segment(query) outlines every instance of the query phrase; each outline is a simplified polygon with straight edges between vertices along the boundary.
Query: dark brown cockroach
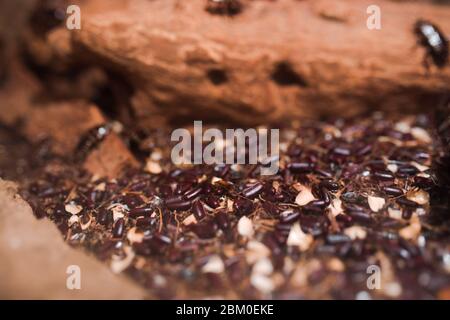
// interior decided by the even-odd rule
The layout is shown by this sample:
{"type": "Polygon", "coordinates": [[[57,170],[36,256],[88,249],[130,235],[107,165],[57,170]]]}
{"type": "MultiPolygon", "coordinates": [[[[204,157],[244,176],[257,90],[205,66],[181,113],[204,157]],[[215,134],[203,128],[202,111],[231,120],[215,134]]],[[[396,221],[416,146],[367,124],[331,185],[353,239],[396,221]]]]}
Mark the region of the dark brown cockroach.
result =
{"type": "Polygon", "coordinates": [[[241,0],[207,0],[206,8],[205,8],[208,12],[212,14],[223,15],[233,16],[238,14],[242,12],[243,8],[243,5],[241,0]]]}
{"type": "Polygon", "coordinates": [[[418,44],[422,46],[426,49],[426,54],[425,54],[423,63],[426,69],[428,70],[430,66],[430,59],[438,68],[442,68],[446,66],[448,62],[448,41],[444,35],[438,27],[434,24],[428,21],[424,20],[418,20],[414,26],[414,32],[418,40],[418,44]]]}
{"type": "Polygon", "coordinates": [[[75,158],[77,161],[81,161],[86,158],[89,152],[96,148],[99,144],[111,131],[111,126],[108,124],[102,124],[104,125],[97,126],[89,130],[81,137],[75,150],[75,158]]]}

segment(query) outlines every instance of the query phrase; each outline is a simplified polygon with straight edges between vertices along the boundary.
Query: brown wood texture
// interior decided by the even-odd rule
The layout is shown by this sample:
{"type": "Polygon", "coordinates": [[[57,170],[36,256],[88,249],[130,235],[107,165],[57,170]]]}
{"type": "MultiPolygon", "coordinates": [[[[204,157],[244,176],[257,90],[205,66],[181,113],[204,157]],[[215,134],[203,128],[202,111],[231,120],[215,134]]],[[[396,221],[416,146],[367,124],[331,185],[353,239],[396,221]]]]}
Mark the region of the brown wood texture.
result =
{"type": "Polygon", "coordinates": [[[418,18],[429,19],[450,35],[450,7],[418,2],[376,1],[381,10],[381,30],[368,30],[366,23],[368,16],[366,9],[373,2],[364,0],[327,1],[265,0],[245,1],[243,13],[233,17],[212,15],[204,10],[205,1],[153,0],[131,0],[122,2],[108,1],[85,1],[81,3],[83,30],[72,32],[73,48],[83,48],[94,54],[103,65],[111,66],[130,82],[135,90],[130,103],[139,122],[150,125],[161,124],[160,120],[178,123],[194,119],[230,121],[251,125],[274,122],[304,116],[314,117],[339,115],[349,116],[376,109],[392,112],[413,112],[428,108],[440,93],[449,90],[450,68],[432,70],[428,75],[421,62],[425,53],[422,47],[414,49],[416,40],[412,32],[413,25],[418,18]]]}

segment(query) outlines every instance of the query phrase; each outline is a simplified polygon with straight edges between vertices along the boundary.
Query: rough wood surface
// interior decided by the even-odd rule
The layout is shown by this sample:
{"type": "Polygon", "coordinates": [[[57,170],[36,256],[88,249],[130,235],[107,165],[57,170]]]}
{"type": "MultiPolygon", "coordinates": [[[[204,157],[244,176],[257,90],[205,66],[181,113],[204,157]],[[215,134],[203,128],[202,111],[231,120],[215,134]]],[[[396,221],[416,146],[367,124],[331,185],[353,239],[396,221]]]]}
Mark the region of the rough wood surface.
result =
{"type": "Polygon", "coordinates": [[[232,121],[251,125],[302,116],[351,115],[374,109],[402,112],[413,112],[432,104],[437,94],[449,89],[450,69],[434,70],[427,75],[422,64],[423,48],[413,49],[416,41],[411,30],[416,18],[430,19],[450,35],[450,6],[441,6],[420,2],[376,1],[381,8],[382,30],[369,30],[366,25],[368,7],[374,1],[358,0],[337,1],[333,0],[307,1],[284,0],[270,1],[245,1],[246,6],[242,14],[232,17],[212,15],[204,11],[205,1],[153,0],[103,1],[81,1],[82,19],[82,30],[71,32],[74,49],[85,49],[96,56],[96,61],[117,71],[131,83],[135,90],[131,101],[136,118],[148,125],[160,125],[162,120],[178,123],[194,119],[232,121]]]}
{"type": "Polygon", "coordinates": [[[114,178],[118,176],[124,168],[138,166],[138,162],[130,152],[123,142],[115,133],[110,133],[100,144],[96,149],[92,150],[85,160],[83,166],[88,171],[98,177],[105,177],[114,178]]]}
{"type": "Polygon", "coordinates": [[[90,129],[105,123],[105,119],[95,105],[87,104],[81,101],[71,101],[64,103],[53,103],[34,107],[29,110],[29,115],[26,119],[23,125],[24,134],[30,141],[36,143],[44,140],[50,138],[52,143],[52,151],[61,155],[72,155],[81,137],[90,129]]]}

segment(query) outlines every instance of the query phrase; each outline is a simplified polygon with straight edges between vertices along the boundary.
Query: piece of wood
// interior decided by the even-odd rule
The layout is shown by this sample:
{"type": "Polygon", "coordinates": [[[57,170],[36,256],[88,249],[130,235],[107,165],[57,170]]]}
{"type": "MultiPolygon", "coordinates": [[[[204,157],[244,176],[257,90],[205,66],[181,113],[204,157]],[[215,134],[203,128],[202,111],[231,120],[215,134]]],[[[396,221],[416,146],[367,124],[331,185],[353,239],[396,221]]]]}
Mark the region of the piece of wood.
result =
{"type": "Polygon", "coordinates": [[[133,86],[135,91],[131,101],[134,113],[139,123],[150,126],[161,125],[163,121],[174,123],[186,123],[196,119],[226,122],[231,121],[246,125],[276,122],[297,117],[350,116],[376,109],[392,112],[413,112],[429,108],[441,93],[449,89],[450,67],[427,74],[422,64],[424,48],[413,50],[416,40],[412,32],[413,23],[419,18],[429,19],[450,35],[450,6],[440,6],[421,2],[401,3],[385,0],[376,2],[381,9],[381,30],[368,30],[366,23],[369,16],[365,11],[374,1],[358,0],[337,1],[333,0],[307,1],[288,0],[266,1],[259,0],[245,1],[243,13],[232,17],[213,15],[204,10],[206,1],[156,0],[132,0],[119,2],[101,1],[81,1],[82,19],[82,30],[72,32],[74,50],[85,49],[97,56],[95,61],[119,71],[133,86]]]}
{"type": "Polygon", "coordinates": [[[97,148],[91,151],[85,160],[83,166],[87,171],[98,177],[116,178],[126,167],[135,167],[139,165],[137,161],[120,138],[115,133],[111,133],[103,140],[97,148]]]}
{"type": "Polygon", "coordinates": [[[52,151],[58,155],[69,156],[73,154],[77,145],[81,138],[89,130],[106,122],[104,117],[96,106],[82,101],[71,101],[62,103],[49,103],[42,105],[34,105],[28,112],[23,125],[23,131],[26,138],[33,143],[37,143],[46,139],[51,139],[52,145],[52,151]]]}

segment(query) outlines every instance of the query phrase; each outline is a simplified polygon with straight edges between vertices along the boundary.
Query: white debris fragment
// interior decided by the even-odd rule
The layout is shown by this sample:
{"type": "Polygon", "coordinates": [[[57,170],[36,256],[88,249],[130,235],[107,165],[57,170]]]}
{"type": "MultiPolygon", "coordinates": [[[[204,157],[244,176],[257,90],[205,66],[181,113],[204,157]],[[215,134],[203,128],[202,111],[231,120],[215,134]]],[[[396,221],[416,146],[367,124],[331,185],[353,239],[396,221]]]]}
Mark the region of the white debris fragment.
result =
{"type": "Polygon", "coordinates": [[[123,132],[124,127],[122,123],[118,121],[112,121],[111,124],[111,128],[114,133],[119,134],[122,132],[123,132]]]}
{"type": "Polygon", "coordinates": [[[161,150],[157,149],[156,149],[151,153],[150,158],[151,160],[156,161],[160,161],[163,157],[161,150]]]}
{"type": "Polygon", "coordinates": [[[265,257],[268,257],[271,253],[270,249],[267,246],[260,242],[255,240],[252,240],[247,243],[247,246],[246,259],[249,264],[253,264],[257,261],[265,257]]]}
{"type": "Polygon", "coordinates": [[[113,212],[113,218],[114,222],[118,220],[119,219],[124,217],[124,213],[122,211],[112,210],[113,212]]]}
{"type": "Polygon", "coordinates": [[[384,285],[384,293],[388,296],[392,298],[395,298],[400,296],[402,292],[402,288],[400,284],[397,282],[390,282],[384,285]]]}
{"type": "Polygon", "coordinates": [[[125,254],[126,254],[125,258],[121,259],[123,258],[117,256],[113,256],[110,266],[112,272],[116,273],[120,273],[126,269],[130,266],[135,256],[135,254],[133,250],[129,247],[125,247],[124,250],[125,254]]]}
{"type": "Polygon", "coordinates": [[[335,217],[340,214],[343,214],[344,212],[342,206],[342,201],[338,198],[337,198],[333,200],[328,208],[330,209],[330,213],[335,217]]]}
{"type": "Polygon", "coordinates": [[[153,174],[159,174],[162,172],[162,168],[160,164],[158,162],[151,160],[147,160],[145,168],[145,172],[146,171],[153,174]]]}
{"type": "Polygon", "coordinates": [[[73,225],[74,223],[78,223],[79,221],[79,217],[77,215],[73,214],[69,219],[68,221],[68,225],[69,227],[73,225]]]}
{"type": "Polygon", "coordinates": [[[204,273],[222,273],[224,270],[225,269],[224,264],[221,258],[217,255],[214,255],[210,257],[208,261],[204,266],[203,264],[202,271],[204,273]]]}
{"type": "Polygon", "coordinates": [[[428,173],[422,172],[421,172],[417,174],[417,176],[427,178],[431,178],[431,177],[428,173]]]}
{"type": "Polygon", "coordinates": [[[424,205],[429,203],[430,199],[429,193],[424,190],[420,189],[414,190],[415,189],[408,191],[407,195],[407,199],[408,199],[417,203],[420,205],[424,205]]]}
{"type": "Polygon", "coordinates": [[[377,212],[384,207],[385,203],[385,199],[380,197],[370,196],[368,196],[368,202],[369,206],[372,211],[377,212]]]}
{"type": "Polygon", "coordinates": [[[153,283],[158,287],[162,287],[166,286],[167,282],[166,278],[163,276],[159,274],[158,274],[153,277],[153,283]]]}
{"type": "Polygon", "coordinates": [[[211,184],[214,184],[212,185],[219,183],[223,181],[223,179],[215,176],[214,175],[211,179],[211,184]]]}
{"type": "Polygon", "coordinates": [[[130,242],[131,244],[136,243],[140,243],[143,241],[144,237],[144,233],[142,232],[138,232],[136,227],[132,227],[127,233],[127,238],[130,242]]]}
{"type": "Polygon", "coordinates": [[[344,234],[351,238],[352,240],[361,239],[361,240],[366,238],[367,234],[366,230],[360,226],[354,226],[347,228],[344,230],[344,234]]]}
{"type": "Polygon", "coordinates": [[[245,216],[244,216],[240,218],[240,219],[237,226],[238,232],[241,236],[245,237],[250,238],[254,235],[254,231],[253,224],[251,220],[245,216]]]}
{"type": "Polygon", "coordinates": [[[396,173],[398,169],[398,166],[395,164],[392,163],[387,165],[387,169],[393,173],[396,173]]]}
{"type": "Polygon", "coordinates": [[[308,187],[303,185],[300,185],[296,188],[299,192],[297,196],[296,195],[295,203],[300,206],[304,206],[311,202],[311,201],[316,200],[316,199],[312,193],[311,188],[308,187]]]}
{"type": "Polygon", "coordinates": [[[408,122],[404,121],[400,121],[396,123],[394,127],[395,129],[396,130],[400,132],[405,134],[410,132],[411,130],[410,124],[408,122]]]}
{"type": "Polygon", "coordinates": [[[338,272],[342,272],[345,270],[345,266],[343,262],[339,258],[333,257],[327,263],[327,267],[332,271],[338,272]]]}
{"type": "Polygon", "coordinates": [[[420,247],[424,248],[426,245],[426,238],[422,235],[420,235],[417,240],[417,245],[420,247]]]}
{"type": "Polygon", "coordinates": [[[184,219],[182,223],[186,226],[197,223],[197,220],[193,214],[190,215],[184,219]]]}
{"type": "Polygon", "coordinates": [[[401,229],[398,234],[403,238],[407,240],[416,240],[417,238],[420,234],[421,230],[421,226],[420,221],[417,215],[418,214],[413,214],[410,220],[410,225],[401,229]]]}
{"type": "Polygon", "coordinates": [[[66,211],[72,214],[72,215],[76,215],[82,211],[83,207],[79,205],[78,205],[72,201],[72,202],[69,203],[65,205],[65,211],[66,211]]]}
{"type": "Polygon", "coordinates": [[[291,228],[291,229],[288,236],[287,243],[288,246],[298,246],[301,252],[308,250],[311,245],[313,242],[313,236],[309,234],[304,233],[301,228],[300,224],[297,221],[291,228]]]}
{"type": "Polygon", "coordinates": [[[268,294],[272,292],[275,288],[274,281],[273,283],[272,279],[264,275],[256,274],[252,274],[250,278],[250,281],[251,285],[261,292],[265,294],[268,294]]]}
{"type": "Polygon", "coordinates": [[[271,261],[266,256],[265,258],[259,259],[254,265],[252,269],[252,273],[256,274],[265,275],[271,275],[274,269],[271,261]]]}
{"type": "Polygon", "coordinates": [[[420,217],[421,216],[426,215],[426,210],[423,208],[419,208],[421,207],[417,208],[416,209],[414,212],[415,213],[420,217]]]}
{"type": "Polygon", "coordinates": [[[355,297],[356,300],[372,300],[371,296],[368,292],[364,291],[361,291],[357,293],[355,297]]]}
{"type": "Polygon", "coordinates": [[[427,131],[422,128],[418,127],[415,127],[411,129],[411,133],[413,137],[422,142],[427,144],[432,142],[432,140],[430,136],[427,131]]]}
{"type": "Polygon", "coordinates": [[[422,172],[426,171],[430,169],[431,168],[425,165],[420,164],[414,161],[410,163],[412,164],[410,165],[412,165],[417,168],[420,172],[422,172]]]}
{"type": "Polygon", "coordinates": [[[442,258],[443,266],[444,264],[444,268],[448,274],[449,272],[450,274],[450,252],[449,254],[448,252],[444,254],[442,258]]]}
{"type": "Polygon", "coordinates": [[[99,191],[105,191],[106,189],[106,184],[105,182],[101,182],[101,183],[97,185],[94,189],[94,190],[99,191]]]}
{"type": "Polygon", "coordinates": [[[113,215],[113,218],[114,222],[121,218],[123,218],[128,210],[128,206],[117,203],[115,203],[108,207],[107,209],[112,211],[113,215]]]}
{"type": "Polygon", "coordinates": [[[388,209],[388,213],[389,217],[393,218],[394,219],[401,220],[402,218],[402,210],[400,209],[396,209],[389,207],[388,209]]]}

